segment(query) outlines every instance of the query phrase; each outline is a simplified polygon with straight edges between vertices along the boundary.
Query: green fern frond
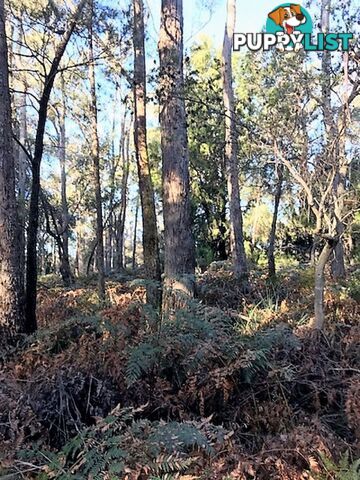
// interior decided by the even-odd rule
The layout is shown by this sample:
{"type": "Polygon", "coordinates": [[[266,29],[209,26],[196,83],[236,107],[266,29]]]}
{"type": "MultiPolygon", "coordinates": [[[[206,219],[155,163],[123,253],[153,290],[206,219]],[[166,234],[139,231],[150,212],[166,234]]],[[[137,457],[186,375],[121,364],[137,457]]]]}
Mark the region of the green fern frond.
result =
{"type": "Polygon", "coordinates": [[[181,473],[185,471],[189,468],[194,461],[194,459],[187,459],[181,458],[176,455],[164,456],[166,455],[161,455],[154,461],[149,465],[151,473],[158,475],[163,475],[157,478],[165,479],[165,477],[170,478],[169,474],[181,473]]]}
{"type": "Polygon", "coordinates": [[[337,464],[322,454],[320,454],[321,460],[323,464],[326,474],[321,474],[316,478],[319,480],[327,480],[330,474],[332,479],[337,480],[359,480],[360,476],[360,458],[353,461],[351,460],[349,451],[346,451],[340,459],[338,464],[337,464]]]}
{"type": "Polygon", "coordinates": [[[129,359],[127,363],[126,373],[126,377],[127,385],[130,386],[134,383],[141,378],[142,375],[150,372],[154,366],[158,359],[158,355],[159,351],[158,347],[146,342],[138,345],[131,350],[129,359]]]}

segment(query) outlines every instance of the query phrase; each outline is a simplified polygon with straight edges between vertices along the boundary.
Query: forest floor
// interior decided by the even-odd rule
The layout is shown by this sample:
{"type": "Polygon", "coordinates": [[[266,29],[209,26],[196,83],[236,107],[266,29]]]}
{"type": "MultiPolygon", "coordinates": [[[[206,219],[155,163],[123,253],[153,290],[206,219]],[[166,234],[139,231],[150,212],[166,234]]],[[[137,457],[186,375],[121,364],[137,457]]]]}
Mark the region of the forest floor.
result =
{"type": "Polygon", "coordinates": [[[0,479],[95,479],[153,480],[178,478],[185,480],[315,479],[357,480],[360,476],[360,395],[360,325],[359,320],[360,270],[355,268],[343,285],[328,284],[326,296],[327,322],[325,332],[315,334],[307,326],[312,313],[312,271],[308,268],[282,269],[276,284],[270,284],[261,270],[252,273],[250,293],[244,297],[225,265],[215,265],[199,278],[198,299],[177,313],[172,320],[160,324],[156,314],[144,301],[145,293],[142,281],[124,277],[107,281],[108,305],[99,310],[94,282],[84,282],[73,289],[63,289],[53,277],[43,280],[40,287],[38,312],[39,330],[33,337],[20,339],[17,345],[0,358],[0,479]]]}

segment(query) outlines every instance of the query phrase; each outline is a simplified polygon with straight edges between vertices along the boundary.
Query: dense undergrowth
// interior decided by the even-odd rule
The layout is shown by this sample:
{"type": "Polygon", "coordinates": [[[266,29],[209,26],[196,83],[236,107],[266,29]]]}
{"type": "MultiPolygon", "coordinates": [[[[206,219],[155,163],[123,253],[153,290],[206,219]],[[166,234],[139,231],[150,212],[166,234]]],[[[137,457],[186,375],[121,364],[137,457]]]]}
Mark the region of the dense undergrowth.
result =
{"type": "Polygon", "coordinates": [[[344,285],[329,288],[326,297],[328,319],[325,333],[315,335],[306,326],[311,315],[312,272],[303,269],[295,273],[282,271],[277,284],[269,284],[261,272],[252,275],[253,290],[244,297],[224,265],[204,273],[199,282],[199,298],[169,321],[160,322],[156,313],[144,303],[144,289],[135,282],[108,282],[109,305],[100,312],[92,283],[73,290],[44,285],[39,295],[39,332],[33,337],[20,339],[14,349],[3,354],[0,376],[0,433],[2,470],[0,478],[75,479],[224,479],[321,479],[354,480],[359,478],[360,400],[360,335],[357,272],[344,285]]]}

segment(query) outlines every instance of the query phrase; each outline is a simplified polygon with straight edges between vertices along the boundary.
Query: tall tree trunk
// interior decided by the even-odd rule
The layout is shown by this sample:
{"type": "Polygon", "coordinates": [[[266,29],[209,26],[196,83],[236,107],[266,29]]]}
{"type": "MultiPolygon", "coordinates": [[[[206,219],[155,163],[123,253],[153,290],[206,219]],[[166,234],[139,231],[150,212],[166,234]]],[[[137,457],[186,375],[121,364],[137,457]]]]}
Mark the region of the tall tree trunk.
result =
{"type": "Polygon", "coordinates": [[[129,129],[126,133],[126,117],[125,115],[122,122],[121,133],[120,154],[122,158],[122,170],[123,168],[121,187],[121,197],[120,210],[116,222],[116,249],[115,268],[117,273],[121,273],[125,269],[124,260],[124,241],[125,225],[127,206],[128,183],[130,160],[130,136],[131,126],[130,124],[129,129]]]}
{"type": "Polygon", "coordinates": [[[275,193],[274,202],[274,209],[271,228],[269,238],[269,243],[267,255],[268,257],[268,275],[270,279],[276,277],[275,252],[276,233],[278,216],[279,207],[282,193],[283,179],[283,167],[279,165],[278,169],[278,179],[275,193]]]}
{"type": "Polygon", "coordinates": [[[26,290],[25,331],[30,334],[37,329],[36,311],[37,281],[37,238],[39,222],[40,173],[41,164],[44,146],[44,136],[47,117],[47,109],[51,93],[61,60],[76,25],[77,25],[83,9],[88,0],[80,0],[80,1],[70,21],[69,26],[56,50],[49,72],[46,77],[44,83],[44,88],[40,99],[37,128],[36,131],[34,155],[32,161],[32,180],[29,213],[29,218],[27,238],[26,290]]]}
{"type": "Polygon", "coordinates": [[[343,235],[345,231],[345,227],[341,219],[343,214],[344,206],[345,185],[347,172],[347,168],[345,154],[338,159],[342,163],[335,178],[333,187],[335,200],[335,213],[337,220],[337,225],[336,230],[339,240],[334,250],[333,258],[331,264],[331,270],[333,278],[337,280],[345,278],[346,274],[344,252],[343,235]]]}
{"type": "Polygon", "coordinates": [[[225,110],[225,154],[230,217],[230,240],[232,260],[233,264],[235,277],[244,282],[245,289],[248,281],[248,274],[246,257],[244,245],[243,226],[243,222],[240,199],[239,178],[237,152],[237,139],[235,115],[235,104],[234,93],[232,83],[232,45],[236,16],[236,0],[227,0],[227,17],[225,29],[222,57],[223,98],[225,110]]]}
{"type": "Polygon", "coordinates": [[[136,263],[137,243],[137,235],[138,223],[139,203],[139,197],[138,195],[136,202],[135,213],[134,224],[133,241],[132,260],[132,268],[134,271],[136,267],[136,263]]]}
{"type": "Polygon", "coordinates": [[[62,244],[60,264],[60,272],[65,286],[68,287],[72,285],[74,281],[70,265],[69,250],[69,215],[67,197],[67,182],[66,159],[66,101],[64,77],[61,75],[62,106],[60,114],[60,153],[61,185],[61,195],[62,221],[61,230],[62,244]]]}
{"type": "MultiPolygon", "coordinates": [[[[322,55],[322,104],[323,118],[326,134],[324,156],[326,160],[332,168],[336,168],[337,157],[335,143],[336,145],[336,128],[331,103],[331,53],[325,50],[322,55]]],[[[337,246],[335,242],[326,241],[326,242],[317,261],[315,268],[314,299],[314,306],[315,316],[311,324],[312,328],[322,329],[325,321],[324,306],[325,274],[325,268],[331,254],[337,246]]],[[[324,34],[329,32],[331,0],[322,0],[321,9],[321,27],[324,34]]],[[[322,221],[320,216],[317,216],[316,234],[314,240],[317,243],[320,236],[322,221]]],[[[313,248],[315,251],[316,245],[313,248]]]]}
{"type": "Polygon", "coordinates": [[[76,269],[78,277],[86,274],[86,264],[85,260],[86,252],[86,244],[83,232],[83,227],[82,223],[78,222],[76,229],[76,269]]]}
{"type": "Polygon", "coordinates": [[[250,248],[252,260],[256,265],[258,260],[255,253],[256,247],[257,233],[259,218],[259,207],[261,203],[261,191],[260,187],[256,187],[256,202],[254,208],[254,212],[252,222],[251,231],[250,248]]]}
{"type": "Polygon", "coordinates": [[[349,56],[348,52],[344,52],[343,56],[344,68],[344,92],[342,100],[344,105],[343,124],[343,128],[337,129],[339,132],[337,137],[338,147],[337,158],[338,156],[339,169],[335,178],[333,190],[335,202],[335,213],[337,220],[337,234],[339,238],[339,241],[334,251],[334,256],[331,267],[332,267],[332,275],[334,279],[340,279],[346,276],[344,245],[344,238],[345,226],[342,220],[344,212],[344,198],[346,194],[346,181],[350,176],[350,166],[346,158],[346,134],[348,114],[347,105],[348,99],[347,88],[349,80],[348,77],[348,66],[349,56]]]}
{"type": "Polygon", "coordinates": [[[163,172],[164,251],[164,271],[165,275],[163,301],[163,311],[168,312],[171,308],[183,303],[182,295],[193,297],[195,288],[195,252],[191,217],[188,144],[184,92],[183,63],[183,0],[162,0],[160,37],[159,42],[160,68],[160,117],[163,172]]]}
{"type": "Polygon", "coordinates": [[[44,239],[45,235],[42,235],[40,231],[39,233],[38,248],[38,260],[39,258],[38,265],[38,270],[40,275],[42,275],[48,273],[47,270],[47,253],[45,250],[45,244],[46,240],[44,239]]]}
{"type": "Polygon", "coordinates": [[[114,266],[114,243],[116,235],[115,231],[116,227],[116,216],[114,210],[114,200],[116,192],[116,175],[119,163],[121,152],[119,152],[119,156],[116,156],[115,151],[115,142],[116,120],[118,101],[118,87],[117,85],[114,101],[114,109],[111,140],[111,160],[109,186],[110,188],[109,211],[108,224],[106,240],[105,259],[105,267],[106,275],[110,274],[114,266]]]}
{"type": "Polygon", "coordinates": [[[112,243],[110,227],[111,221],[111,214],[109,217],[109,224],[108,228],[104,231],[105,243],[104,264],[104,270],[106,275],[109,275],[111,272],[111,263],[112,247],[112,243]]]}
{"type": "MultiPolygon", "coordinates": [[[[341,164],[341,157],[339,149],[339,136],[334,119],[334,114],[331,101],[332,81],[332,75],[331,52],[325,50],[322,54],[322,106],[326,137],[325,152],[329,163],[335,166],[337,163],[341,164]]],[[[336,202],[336,214],[338,218],[337,225],[337,234],[339,240],[334,250],[334,255],[332,261],[332,271],[334,278],[338,279],[345,276],[345,271],[344,252],[342,236],[344,232],[344,226],[340,219],[342,215],[342,207],[339,202],[336,202]]],[[[321,21],[322,31],[325,35],[329,32],[330,26],[331,0],[322,0],[321,9],[321,21]]],[[[343,195],[345,188],[345,176],[340,172],[341,166],[335,177],[333,189],[335,196],[339,198],[343,195]]]]}
{"type": "Polygon", "coordinates": [[[101,189],[100,166],[100,153],[98,131],[98,114],[97,105],[96,86],[93,41],[93,11],[92,13],[89,26],[89,52],[90,56],[89,67],[90,96],[91,136],[91,154],[93,165],[96,209],[96,239],[97,243],[96,250],[96,264],[98,276],[98,294],[101,302],[105,301],[105,289],[104,254],[103,221],[102,200],[101,189]]]}
{"type": "Polygon", "coordinates": [[[221,200],[219,212],[219,219],[217,223],[219,231],[217,243],[217,257],[216,259],[220,261],[224,261],[228,259],[227,244],[227,221],[226,208],[227,200],[226,189],[221,188],[221,194],[220,192],[221,200]]]}
{"type": "MultiPolygon", "coordinates": [[[[154,193],[148,156],[147,137],[146,110],[146,81],[145,48],[144,41],[145,37],[144,20],[144,11],[143,0],[133,0],[134,16],[133,46],[134,52],[134,139],[139,181],[139,187],[142,211],[143,231],[143,249],[145,272],[147,279],[160,282],[161,278],[157,226],[154,193]]],[[[157,307],[160,301],[159,288],[153,285],[147,285],[147,301],[157,307]]]]}
{"type": "Polygon", "coordinates": [[[0,346],[7,343],[15,332],[22,329],[23,325],[22,299],[20,265],[18,257],[19,253],[19,243],[17,217],[17,207],[15,189],[15,170],[11,118],[11,103],[9,89],[9,78],[5,23],[4,0],[0,0],[0,346]]]}
{"type": "MultiPolygon", "coordinates": [[[[18,148],[18,206],[19,228],[19,258],[22,283],[24,286],[25,278],[25,250],[26,240],[25,236],[26,226],[26,190],[27,164],[28,160],[26,155],[22,148],[18,148]]],[[[19,113],[19,139],[22,145],[26,145],[27,135],[27,110],[26,101],[27,103],[26,85],[24,85],[24,94],[21,95],[19,113]]]]}

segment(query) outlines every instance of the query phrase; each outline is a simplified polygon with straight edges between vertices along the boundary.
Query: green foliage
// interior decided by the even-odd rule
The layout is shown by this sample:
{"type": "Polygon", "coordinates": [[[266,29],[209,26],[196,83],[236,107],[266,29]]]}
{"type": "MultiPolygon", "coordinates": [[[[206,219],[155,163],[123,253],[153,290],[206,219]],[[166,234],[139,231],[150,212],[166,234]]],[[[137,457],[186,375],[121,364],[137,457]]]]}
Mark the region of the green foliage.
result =
{"type": "Polygon", "coordinates": [[[355,300],[355,301],[360,302],[360,270],[357,270],[357,271],[353,273],[350,279],[348,284],[348,288],[349,296],[355,300]]]}
{"type": "Polygon", "coordinates": [[[65,480],[81,478],[103,479],[105,473],[118,477],[126,472],[146,473],[151,478],[171,479],[171,474],[184,472],[188,468],[196,461],[196,457],[189,456],[189,454],[201,451],[207,455],[214,453],[213,446],[215,441],[219,443],[223,442],[226,432],[220,427],[210,427],[207,422],[153,422],[140,418],[143,408],[137,409],[116,407],[109,417],[102,420],[95,426],[84,430],[65,445],[61,451],[56,454],[51,452],[38,449],[20,453],[20,458],[24,460],[30,460],[49,473],[45,476],[41,474],[38,479],[56,478],[60,480],[65,480]]]}
{"type": "Polygon", "coordinates": [[[290,269],[295,270],[293,269],[299,266],[299,261],[292,256],[279,252],[276,257],[276,263],[278,268],[286,269],[290,269]]]}
{"type": "Polygon", "coordinates": [[[190,450],[198,448],[203,449],[209,456],[214,452],[211,443],[203,432],[197,429],[194,424],[189,423],[169,422],[171,423],[160,422],[159,426],[155,432],[149,438],[154,444],[158,444],[176,452],[178,445],[182,445],[182,448],[190,450]]]}
{"type": "Polygon", "coordinates": [[[232,361],[236,358],[242,349],[242,345],[233,328],[233,322],[225,315],[214,309],[207,309],[197,303],[189,303],[188,308],[177,311],[174,319],[163,321],[160,331],[146,336],[146,340],[129,348],[129,359],[127,363],[127,381],[130,386],[136,381],[155,372],[159,376],[172,381],[177,388],[181,387],[188,377],[202,369],[222,365],[232,361]]]}
{"type": "Polygon", "coordinates": [[[272,218],[272,214],[269,207],[266,203],[256,205],[248,211],[244,217],[244,227],[247,232],[255,243],[260,245],[266,246],[269,236],[272,218]]]}
{"type": "Polygon", "coordinates": [[[323,455],[321,455],[321,459],[325,469],[326,473],[319,474],[316,478],[319,480],[358,480],[360,477],[360,459],[354,460],[351,459],[349,451],[347,451],[340,459],[339,463],[335,463],[330,459],[323,455]]]}
{"type": "Polygon", "coordinates": [[[126,373],[127,383],[129,387],[144,374],[149,374],[153,370],[156,365],[158,360],[158,356],[160,352],[160,348],[147,342],[145,342],[138,345],[131,349],[129,358],[127,364],[126,373]]]}
{"type": "Polygon", "coordinates": [[[187,104],[189,149],[192,184],[192,206],[194,222],[194,234],[196,238],[197,256],[200,267],[205,267],[215,260],[224,260],[226,256],[226,239],[228,230],[226,216],[226,183],[223,153],[224,149],[224,123],[221,79],[218,54],[212,45],[211,39],[203,36],[198,43],[192,48],[186,78],[186,98],[187,104]]]}

